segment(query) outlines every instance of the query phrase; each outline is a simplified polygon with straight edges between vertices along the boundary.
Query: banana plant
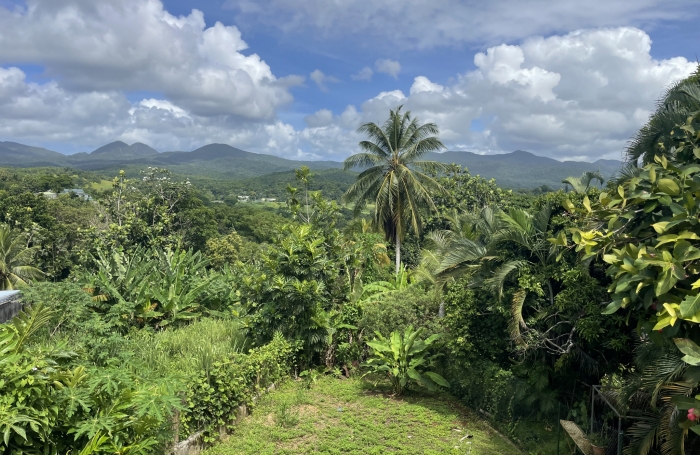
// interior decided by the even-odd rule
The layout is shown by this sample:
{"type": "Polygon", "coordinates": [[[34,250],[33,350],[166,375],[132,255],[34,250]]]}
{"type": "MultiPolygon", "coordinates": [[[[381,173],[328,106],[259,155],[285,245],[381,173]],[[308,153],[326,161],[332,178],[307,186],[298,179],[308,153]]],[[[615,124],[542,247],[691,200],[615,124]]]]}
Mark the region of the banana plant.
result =
{"type": "Polygon", "coordinates": [[[402,395],[408,386],[413,383],[431,390],[437,390],[440,386],[449,388],[449,383],[439,374],[428,370],[435,356],[430,354],[429,350],[443,335],[435,334],[422,341],[419,337],[423,331],[422,327],[414,331],[413,326],[408,326],[403,333],[399,331],[393,331],[388,339],[376,331],[377,339],[366,343],[373,351],[372,357],[364,364],[370,370],[365,374],[385,374],[389,377],[395,395],[402,395]]]}
{"type": "Polygon", "coordinates": [[[211,284],[212,278],[203,273],[208,262],[202,257],[200,252],[193,253],[189,251],[168,251],[159,253],[159,267],[155,269],[151,278],[154,285],[150,292],[152,300],[158,301],[152,310],[145,315],[160,319],[158,325],[162,327],[178,320],[191,319],[199,316],[199,301],[203,292],[211,284]]]}

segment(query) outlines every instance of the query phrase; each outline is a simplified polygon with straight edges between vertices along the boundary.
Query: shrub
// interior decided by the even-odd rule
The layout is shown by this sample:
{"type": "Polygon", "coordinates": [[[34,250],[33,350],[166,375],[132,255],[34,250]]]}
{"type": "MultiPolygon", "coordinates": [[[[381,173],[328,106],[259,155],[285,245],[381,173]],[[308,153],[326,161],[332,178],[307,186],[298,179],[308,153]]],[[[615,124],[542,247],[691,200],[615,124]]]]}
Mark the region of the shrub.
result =
{"type": "Polygon", "coordinates": [[[207,256],[210,261],[211,266],[217,269],[223,268],[226,265],[233,265],[239,258],[242,247],[242,239],[235,231],[224,236],[211,238],[206,242],[207,256]]]}
{"type": "Polygon", "coordinates": [[[396,331],[403,331],[410,326],[423,329],[428,333],[439,333],[443,331],[441,322],[438,317],[439,303],[433,294],[426,292],[420,288],[414,286],[406,289],[389,293],[379,302],[366,303],[362,305],[362,315],[357,325],[367,335],[377,332],[384,333],[390,333],[396,331]]]}
{"type": "Polygon", "coordinates": [[[32,347],[26,342],[56,316],[52,310],[42,305],[37,305],[22,313],[9,324],[0,325],[0,432],[2,436],[0,452],[16,454],[76,453],[90,445],[93,454],[163,452],[166,441],[171,439],[171,416],[178,403],[168,377],[157,378],[138,373],[127,365],[100,367],[68,367],[67,362],[74,358],[75,354],[56,348],[32,347]]]}
{"type": "Polygon", "coordinates": [[[507,337],[494,335],[506,333],[508,326],[509,311],[483,290],[470,288],[468,284],[470,277],[464,277],[449,286],[443,296],[445,303],[445,317],[442,322],[448,335],[445,341],[450,362],[465,363],[486,359],[497,363],[504,364],[508,363],[509,341],[507,337]]]}
{"type": "Polygon", "coordinates": [[[189,381],[186,393],[186,409],[181,416],[182,428],[186,435],[205,428],[205,441],[212,441],[216,437],[212,432],[222,427],[230,427],[235,419],[236,412],[241,404],[252,404],[253,396],[272,383],[283,379],[290,372],[292,361],[292,346],[277,332],[271,343],[251,350],[247,355],[235,354],[225,360],[215,362],[210,370],[206,372],[202,371],[189,381]]]}
{"type": "Polygon", "coordinates": [[[512,372],[503,368],[497,364],[487,360],[477,360],[468,363],[448,364],[447,375],[451,382],[453,392],[472,408],[485,410],[495,416],[507,416],[508,407],[515,392],[515,379],[512,372]]]}
{"type": "Polygon", "coordinates": [[[90,295],[77,284],[68,282],[53,283],[49,282],[36,284],[23,290],[23,300],[27,305],[44,307],[51,310],[49,320],[35,333],[30,341],[35,344],[40,343],[48,343],[54,345],[62,343],[70,346],[83,360],[96,365],[104,365],[111,359],[126,359],[128,355],[128,340],[121,336],[116,327],[93,310],[94,304],[90,295]]]}

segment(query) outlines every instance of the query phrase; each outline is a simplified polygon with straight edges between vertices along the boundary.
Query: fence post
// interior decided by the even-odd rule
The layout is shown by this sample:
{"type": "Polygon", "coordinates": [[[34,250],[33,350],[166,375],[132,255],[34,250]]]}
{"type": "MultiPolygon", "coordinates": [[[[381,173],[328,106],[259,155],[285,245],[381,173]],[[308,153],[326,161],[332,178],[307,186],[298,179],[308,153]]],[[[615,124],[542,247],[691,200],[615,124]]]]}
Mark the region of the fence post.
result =
{"type": "Polygon", "coordinates": [[[590,426],[588,430],[589,435],[593,433],[594,429],[593,424],[594,426],[594,416],[595,390],[595,386],[591,386],[591,415],[590,426]]]}
{"type": "Polygon", "coordinates": [[[624,431],[620,430],[618,434],[618,455],[622,455],[623,451],[624,433],[624,431]]]}
{"type": "Polygon", "coordinates": [[[558,429],[557,434],[557,455],[560,455],[560,445],[561,425],[561,402],[559,402],[557,420],[556,424],[558,429]]]}

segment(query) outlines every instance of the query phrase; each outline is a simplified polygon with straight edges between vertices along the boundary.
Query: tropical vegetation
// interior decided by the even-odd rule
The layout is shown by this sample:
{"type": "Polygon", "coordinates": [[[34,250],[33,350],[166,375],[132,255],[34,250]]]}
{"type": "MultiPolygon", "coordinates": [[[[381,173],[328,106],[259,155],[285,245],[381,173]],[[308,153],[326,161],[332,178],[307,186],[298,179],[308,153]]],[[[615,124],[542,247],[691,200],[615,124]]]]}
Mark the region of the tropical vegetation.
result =
{"type": "Polygon", "coordinates": [[[609,180],[594,171],[565,179],[562,190],[513,191],[457,165],[442,165],[426,160],[427,153],[442,149],[435,123],[422,124],[399,106],[383,124],[367,123],[358,130],[366,137],[345,166],[361,168],[351,181],[321,192],[319,173],[303,166],[278,191],[287,197],[278,201],[247,201],[246,196],[215,199],[212,182],[192,180],[160,168],[118,171],[113,175],[43,168],[0,171],[0,283],[3,289],[21,289],[24,310],[0,327],[0,452],[11,454],[157,454],[194,440],[212,453],[387,453],[469,453],[572,453],[574,443],[563,429],[577,427],[586,438],[631,455],[698,455],[700,446],[700,108],[695,103],[696,74],[670,88],[647,124],[630,143],[628,164],[609,180]],[[42,191],[81,184],[92,199],[66,193],[47,199],[42,191]]]}

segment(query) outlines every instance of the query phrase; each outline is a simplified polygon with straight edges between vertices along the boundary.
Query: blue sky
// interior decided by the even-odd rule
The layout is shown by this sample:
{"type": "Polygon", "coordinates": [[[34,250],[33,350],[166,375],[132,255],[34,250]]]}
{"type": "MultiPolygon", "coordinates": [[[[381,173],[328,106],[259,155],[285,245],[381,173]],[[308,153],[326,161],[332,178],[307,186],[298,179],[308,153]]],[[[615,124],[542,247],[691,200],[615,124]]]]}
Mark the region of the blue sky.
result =
{"type": "Polygon", "coordinates": [[[382,121],[389,109],[403,104],[422,120],[437,122],[449,149],[498,154],[520,148],[559,159],[591,160],[620,157],[627,139],[644,123],[664,87],[694,70],[698,51],[697,0],[590,0],[583,9],[579,1],[511,0],[479,1],[359,0],[107,0],[97,3],[87,0],[0,0],[0,138],[71,153],[90,150],[113,140],[148,143],[160,150],[190,150],[210,142],[223,142],[252,151],[289,157],[341,159],[353,152],[359,138],[354,130],[364,121],[382,121]],[[364,68],[366,78],[356,78],[364,68]]]}

